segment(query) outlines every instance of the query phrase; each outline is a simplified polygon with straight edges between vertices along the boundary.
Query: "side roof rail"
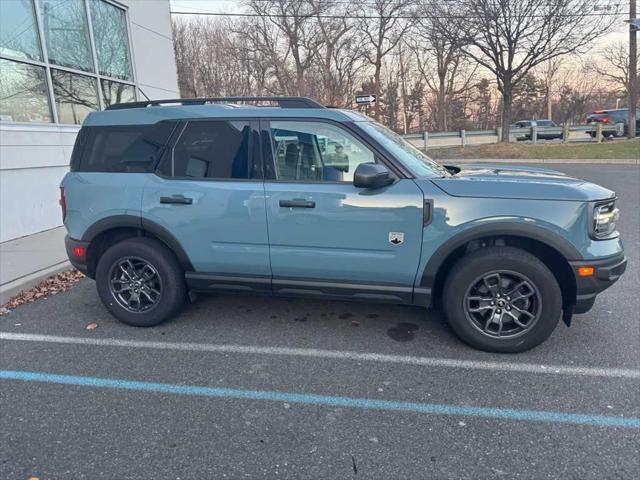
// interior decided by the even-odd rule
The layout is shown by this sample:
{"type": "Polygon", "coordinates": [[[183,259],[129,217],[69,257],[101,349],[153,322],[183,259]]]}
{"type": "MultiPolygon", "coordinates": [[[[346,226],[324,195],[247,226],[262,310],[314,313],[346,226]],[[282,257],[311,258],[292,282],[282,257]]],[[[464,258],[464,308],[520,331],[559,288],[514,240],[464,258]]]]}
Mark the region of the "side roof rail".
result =
{"type": "Polygon", "coordinates": [[[107,107],[105,110],[115,110],[141,108],[173,104],[188,105],[202,105],[208,103],[222,103],[259,102],[271,102],[275,103],[282,108],[325,108],[324,106],[312,99],[305,97],[283,96],[233,96],[229,97],[208,97],[198,98],[166,99],[152,100],[114,104],[107,107]]]}

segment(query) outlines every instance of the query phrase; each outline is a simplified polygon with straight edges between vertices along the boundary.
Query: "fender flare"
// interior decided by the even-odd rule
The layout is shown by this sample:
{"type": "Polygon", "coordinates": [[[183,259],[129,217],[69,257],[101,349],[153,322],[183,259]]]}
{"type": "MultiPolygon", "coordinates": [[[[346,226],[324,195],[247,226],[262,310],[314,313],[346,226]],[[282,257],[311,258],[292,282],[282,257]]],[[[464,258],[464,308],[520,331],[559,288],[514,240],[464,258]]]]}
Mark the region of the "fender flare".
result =
{"type": "Polygon", "coordinates": [[[574,245],[561,236],[548,229],[539,226],[517,223],[497,222],[471,227],[458,233],[449,239],[436,250],[428,261],[421,278],[420,287],[429,289],[433,288],[438,271],[449,255],[458,248],[473,240],[489,236],[514,236],[532,239],[544,244],[556,250],[568,261],[581,259],[582,255],[574,245]]]}
{"type": "Polygon", "coordinates": [[[178,240],[165,228],[155,222],[138,216],[130,215],[116,215],[104,218],[94,223],[87,229],[82,237],[81,241],[91,242],[99,235],[109,230],[120,228],[132,228],[137,229],[143,232],[147,232],[157,238],[169,248],[176,256],[180,264],[185,271],[194,271],[193,265],[186,252],[178,240]]]}

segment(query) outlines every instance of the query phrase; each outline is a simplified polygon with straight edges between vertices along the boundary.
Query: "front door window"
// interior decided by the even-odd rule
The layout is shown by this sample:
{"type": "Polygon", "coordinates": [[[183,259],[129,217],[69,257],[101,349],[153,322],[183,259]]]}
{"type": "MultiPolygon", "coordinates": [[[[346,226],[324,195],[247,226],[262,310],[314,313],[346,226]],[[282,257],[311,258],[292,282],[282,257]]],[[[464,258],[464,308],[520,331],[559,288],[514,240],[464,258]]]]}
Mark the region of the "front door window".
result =
{"type": "Polygon", "coordinates": [[[352,182],[355,169],[359,164],[364,163],[375,162],[374,153],[347,131],[329,124],[320,122],[278,121],[271,121],[270,126],[276,179],[281,181],[346,182],[352,182]]]}

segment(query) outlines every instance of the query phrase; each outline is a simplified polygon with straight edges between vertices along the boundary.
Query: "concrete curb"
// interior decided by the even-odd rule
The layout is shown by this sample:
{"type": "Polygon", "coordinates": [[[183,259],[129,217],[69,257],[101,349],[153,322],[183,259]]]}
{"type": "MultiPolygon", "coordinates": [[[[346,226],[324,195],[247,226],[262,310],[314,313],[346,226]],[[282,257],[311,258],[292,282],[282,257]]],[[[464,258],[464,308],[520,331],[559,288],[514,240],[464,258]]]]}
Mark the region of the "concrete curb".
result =
{"type": "Polygon", "coordinates": [[[515,158],[511,159],[497,159],[485,158],[471,159],[467,158],[463,159],[451,158],[445,159],[437,159],[436,161],[443,163],[517,163],[558,164],[609,164],[632,165],[640,165],[640,159],[519,159],[515,158]]]}
{"type": "Polygon", "coordinates": [[[6,283],[0,287],[0,304],[3,304],[7,302],[14,296],[25,290],[28,290],[47,278],[58,273],[71,269],[71,265],[68,261],[64,261],[45,268],[6,283]]]}

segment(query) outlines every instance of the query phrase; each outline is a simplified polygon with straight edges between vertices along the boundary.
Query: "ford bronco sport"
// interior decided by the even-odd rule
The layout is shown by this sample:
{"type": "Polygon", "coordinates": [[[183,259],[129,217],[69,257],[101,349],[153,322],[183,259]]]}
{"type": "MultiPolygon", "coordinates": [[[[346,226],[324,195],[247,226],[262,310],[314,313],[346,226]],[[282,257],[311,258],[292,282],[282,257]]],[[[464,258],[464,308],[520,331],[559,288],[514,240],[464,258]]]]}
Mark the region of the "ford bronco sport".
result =
{"type": "Polygon", "coordinates": [[[561,317],[568,326],[573,314],[589,311],[597,294],[613,284],[625,270],[626,262],[616,225],[619,216],[614,191],[546,169],[489,165],[444,166],[439,164],[383,126],[353,111],[325,108],[310,99],[295,97],[234,97],[139,102],[115,105],[87,117],[78,135],[71,159],[71,169],[61,183],[61,203],[67,232],[66,247],[71,263],[95,281],[104,306],[120,321],[134,326],[153,326],[175,315],[192,292],[252,292],[289,296],[390,302],[428,307],[441,306],[452,329],[465,342],[484,351],[521,352],[540,344],[551,334],[561,317]]]}

